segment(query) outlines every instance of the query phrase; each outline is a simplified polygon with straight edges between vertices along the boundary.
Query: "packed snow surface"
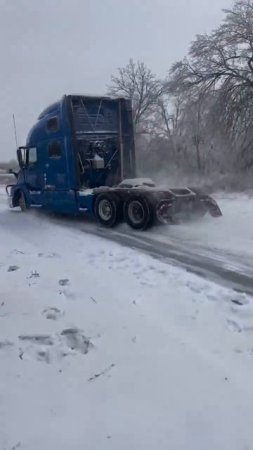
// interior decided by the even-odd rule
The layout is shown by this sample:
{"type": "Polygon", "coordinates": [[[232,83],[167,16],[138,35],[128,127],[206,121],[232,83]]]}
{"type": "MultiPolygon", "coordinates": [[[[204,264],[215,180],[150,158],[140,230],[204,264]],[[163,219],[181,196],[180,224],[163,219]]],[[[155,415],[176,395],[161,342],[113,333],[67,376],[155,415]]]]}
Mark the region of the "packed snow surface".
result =
{"type": "Polygon", "coordinates": [[[230,254],[252,257],[252,267],[253,265],[253,197],[245,194],[230,194],[218,193],[214,197],[220,207],[223,214],[222,218],[211,219],[209,215],[196,222],[182,223],[179,225],[161,228],[159,233],[152,229],[153,238],[160,241],[171,239],[175,239],[187,245],[196,245],[199,249],[201,246],[207,250],[217,251],[217,253],[225,252],[229,258],[230,254]]]}
{"type": "MultiPolygon", "coordinates": [[[[37,213],[22,214],[18,211],[9,211],[3,193],[0,197],[0,419],[0,449],[49,450],[156,450],[251,450],[253,440],[253,299],[245,294],[226,289],[183,270],[154,260],[150,257],[81,231],[37,213]]],[[[234,238],[240,249],[244,238],[234,238]]],[[[192,229],[187,236],[193,239],[196,231],[192,229]]],[[[204,227],[199,235],[204,242],[204,227]]],[[[245,210],[245,216],[241,222],[249,220],[245,210]]]]}

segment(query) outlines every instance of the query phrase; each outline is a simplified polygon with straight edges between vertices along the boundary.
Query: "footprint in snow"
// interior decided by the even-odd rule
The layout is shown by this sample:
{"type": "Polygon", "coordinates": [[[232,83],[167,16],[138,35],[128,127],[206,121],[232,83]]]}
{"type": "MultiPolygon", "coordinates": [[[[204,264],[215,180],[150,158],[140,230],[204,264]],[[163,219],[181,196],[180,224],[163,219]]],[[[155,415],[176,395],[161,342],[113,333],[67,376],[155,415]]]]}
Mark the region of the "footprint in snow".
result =
{"type": "Polygon", "coordinates": [[[60,279],[58,282],[60,286],[66,286],[70,284],[69,279],[60,279]]]}
{"type": "Polygon", "coordinates": [[[19,268],[19,266],[15,265],[11,266],[9,266],[8,271],[9,272],[13,272],[18,270],[19,268]]]}
{"type": "Polygon", "coordinates": [[[119,257],[118,255],[115,259],[115,262],[120,263],[122,262],[125,263],[125,258],[126,260],[125,256],[121,255],[119,257]]]}
{"type": "Polygon", "coordinates": [[[45,316],[46,319],[51,320],[57,320],[65,314],[62,311],[55,307],[51,307],[44,310],[43,309],[42,315],[45,316]]]}
{"type": "Polygon", "coordinates": [[[228,326],[232,331],[240,333],[241,331],[242,333],[242,327],[234,320],[227,319],[227,322],[228,326]]]}
{"type": "Polygon", "coordinates": [[[21,335],[19,336],[19,340],[29,342],[36,344],[43,345],[50,345],[50,346],[54,344],[54,342],[50,335],[39,335],[41,334],[35,335],[35,334],[33,335],[21,335]]]}
{"type": "Polygon", "coordinates": [[[64,330],[60,333],[53,336],[47,335],[23,335],[19,336],[19,340],[23,343],[22,347],[19,351],[19,358],[22,360],[27,357],[49,364],[52,361],[58,361],[67,356],[75,356],[78,354],[86,355],[94,346],[89,338],[84,335],[83,331],[76,328],[69,328],[64,330]]]}
{"type": "Polygon", "coordinates": [[[11,253],[11,254],[20,255],[25,255],[25,252],[21,251],[17,249],[14,249],[11,253]]]}
{"type": "Polygon", "coordinates": [[[237,306],[244,306],[249,304],[249,300],[243,296],[240,296],[236,297],[232,299],[231,300],[232,303],[237,306]]]}
{"type": "Polygon", "coordinates": [[[65,341],[66,345],[72,350],[75,350],[81,352],[79,353],[87,354],[89,350],[93,347],[93,345],[89,339],[80,330],[76,328],[69,328],[69,329],[62,330],[61,335],[65,341]]]}
{"type": "Polygon", "coordinates": [[[197,294],[201,293],[204,290],[202,289],[204,288],[197,286],[191,282],[187,282],[186,284],[189,289],[193,292],[197,294]]]}
{"type": "Polygon", "coordinates": [[[46,254],[42,253],[38,253],[37,256],[41,258],[42,257],[47,258],[51,259],[49,258],[56,258],[60,257],[60,255],[54,252],[46,254]]]}
{"type": "Polygon", "coordinates": [[[217,302],[218,300],[217,296],[216,296],[212,294],[207,294],[208,301],[209,300],[213,302],[217,302]]]}
{"type": "Polygon", "coordinates": [[[36,271],[32,271],[30,275],[29,274],[28,279],[30,279],[39,278],[40,276],[40,274],[35,270],[36,271]]]}
{"type": "Polygon", "coordinates": [[[37,358],[35,358],[39,361],[46,362],[48,365],[51,361],[51,359],[50,352],[47,350],[38,350],[36,356],[37,354],[37,358]]]}
{"type": "Polygon", "coordinates": [[[252,320],[253,312],[253,305],[249,303],[241,304],[242,305],[235,304],[233,303],[230,308],[230,309],[234,315],[235,314],[244,320],[252,320]]]}
{"type": "Polygon", "coordinates": [[[144,281],[140,281],[140,285],[151,288],[155,288],[153,287],[157,286],[157,284],[151,281],[147,281],[143,280],[144,281]]]}

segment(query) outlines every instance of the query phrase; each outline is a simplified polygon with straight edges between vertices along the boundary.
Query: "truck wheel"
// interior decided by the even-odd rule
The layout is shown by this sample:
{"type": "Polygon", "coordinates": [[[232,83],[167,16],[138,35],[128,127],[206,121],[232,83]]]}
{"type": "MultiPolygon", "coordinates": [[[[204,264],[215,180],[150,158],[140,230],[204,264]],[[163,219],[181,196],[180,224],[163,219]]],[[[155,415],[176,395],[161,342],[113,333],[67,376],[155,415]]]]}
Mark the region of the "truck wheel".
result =
{"type": "Polygon", "coordinates": [[[27,206],[25,197],[23,192],[20,192],[18,199],[18,205],[23,213],[24,212],[27,210],[27,206]]]}
{"type": "Polygon", "coordinates": [[[133,229],[140,230],[144,230],[152,226],[154,218],[152,207],[148,201],[145,197],[131,197],[124,203],[124,216],[125,220],[133,229]]]}
{"type": "Polygon", "coordinates": [[[95,201],[94,210],[96,219],[103,225],[109,227],[113,227],[119,222],[120,218],[120,201],[116,195],[111,193],[102,194],[98,195],[95,201]]]}

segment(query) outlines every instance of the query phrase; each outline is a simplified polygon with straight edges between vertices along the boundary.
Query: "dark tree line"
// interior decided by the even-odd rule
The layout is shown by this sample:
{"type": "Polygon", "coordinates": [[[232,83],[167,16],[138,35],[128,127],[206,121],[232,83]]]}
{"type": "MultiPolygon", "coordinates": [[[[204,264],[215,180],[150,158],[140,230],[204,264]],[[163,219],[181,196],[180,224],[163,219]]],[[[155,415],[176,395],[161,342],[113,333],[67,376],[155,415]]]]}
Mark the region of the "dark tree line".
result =
{"type": "Polygon", "coordinates": [[[225,171],[243,172],[251,170],[253,166],[253,0],[237,0],[231,10],[224,10],[224,19],[220,26],[209,34],[198,35],[190,47],[188,55],[182,60],[177,62],[170,68],[168,77],[160,81],[143,63],[130,61],[126,67],[118,69],[118,73],[111,79],[110,93],[124,95],[132,99],[137,142],[140,155],[146,161],[158,168],[167,164],[189,171],[197,170],[202,173],[209,173],[213,171],[225,171]]]}

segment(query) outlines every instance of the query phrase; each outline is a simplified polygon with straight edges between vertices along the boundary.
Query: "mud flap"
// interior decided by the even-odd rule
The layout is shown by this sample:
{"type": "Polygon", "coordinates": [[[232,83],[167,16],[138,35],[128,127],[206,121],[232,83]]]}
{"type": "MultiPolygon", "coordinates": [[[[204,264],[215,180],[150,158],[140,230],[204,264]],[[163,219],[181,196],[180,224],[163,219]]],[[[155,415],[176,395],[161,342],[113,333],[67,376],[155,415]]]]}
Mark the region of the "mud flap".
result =
{"type": "Polygon", "coordinates": [[[170,224],[173,222],[173,218],[175,213],[173,199],[169,200],[165,199],[167,200],[161,200],[158,204],[155,209],[156,218],[159,224],[170,224]]]}
{"type": "Polygon", "coordinates": [[[205,208],[209,213],[212,217],[218,217],[222,216],[222,213],[216,201],[212,198],[208,196],[203,196],[205,197],[200,198],[201,203],[203,204],[205,208]]]}

